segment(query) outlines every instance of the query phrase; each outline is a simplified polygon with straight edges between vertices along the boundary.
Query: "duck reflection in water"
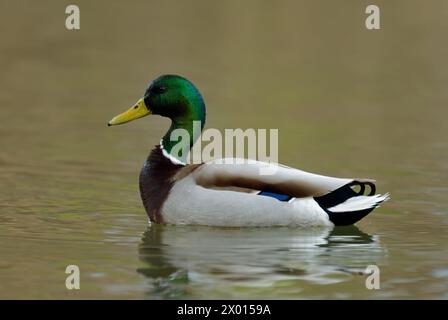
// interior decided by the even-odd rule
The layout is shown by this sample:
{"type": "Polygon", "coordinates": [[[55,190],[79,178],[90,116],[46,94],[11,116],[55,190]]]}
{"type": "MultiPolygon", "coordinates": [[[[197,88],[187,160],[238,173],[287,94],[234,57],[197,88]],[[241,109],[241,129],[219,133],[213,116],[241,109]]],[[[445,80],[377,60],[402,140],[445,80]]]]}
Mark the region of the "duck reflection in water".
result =
{"type": "MultiPolygon", "coordinates": [[[[354,276],[362,276],[367,265],[384,263],[385,251],[381,245],[378,236],[373,236],[363,232],[355,226],[303,230],[294,228],[222,228],[186,226],[182,227],[155,225],[149,226],[143,235],[139,250],[140,259],[144,264],[137,271],[149,280],[147,293],[149,298],[181,298],[185,296],[201,298],[220,298],[225,291],[225,297],[232,298],[228,293],[231,288],[268,290],[276,287],[275,292],[271,298],[285,297],[295,297],[289,286],[278,286],[282,283],[292,283],[296,289],[302,285],[324,284],[332,284],[346,281],[354,276]],[[205,294],[209,287],[211,296],[205,294]]],[[[234,298],[242,297],[235,294],[234,298]]]]}

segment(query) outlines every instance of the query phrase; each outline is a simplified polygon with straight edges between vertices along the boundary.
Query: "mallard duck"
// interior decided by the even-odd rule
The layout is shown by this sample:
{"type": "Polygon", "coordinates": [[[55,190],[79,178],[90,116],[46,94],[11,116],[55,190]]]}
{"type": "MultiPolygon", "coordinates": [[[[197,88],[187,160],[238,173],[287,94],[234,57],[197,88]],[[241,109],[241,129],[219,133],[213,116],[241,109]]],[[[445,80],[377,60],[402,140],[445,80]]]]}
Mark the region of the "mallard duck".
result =
{"type": "Polygon", "coordinates": [[[389,198],[388,194],[375,194],[374,180],[330,177],[311,173],[281,165],[277,166],[274,174],[268,175],[259,173],[272,164],[258,161],[241,163],[236,161],[211,161],[199,164],[186,164],[183,152],[172,153],[178,142],[170,139],[171,133],[177,129],[185,129],[190,137],[183,147],[189,151],[201,133],[194,133],[193,122],[198,121],[202,130],[205,124],[206,112],[204,101],[198,89],[188,80],[178,75],[163,75],[152,81],[141,99],[128,110],[118,115],[108,122],[109,126],[122,124],[152,114],[167,117],[172,121],[171,126],[158,145],[151,151],[140,172],[139,183],[141,199],[151,222],[163,224],[221,226],[234,227],[291,226],[313,227],[318,226],[349,225],[360,220],[389,198]]]}

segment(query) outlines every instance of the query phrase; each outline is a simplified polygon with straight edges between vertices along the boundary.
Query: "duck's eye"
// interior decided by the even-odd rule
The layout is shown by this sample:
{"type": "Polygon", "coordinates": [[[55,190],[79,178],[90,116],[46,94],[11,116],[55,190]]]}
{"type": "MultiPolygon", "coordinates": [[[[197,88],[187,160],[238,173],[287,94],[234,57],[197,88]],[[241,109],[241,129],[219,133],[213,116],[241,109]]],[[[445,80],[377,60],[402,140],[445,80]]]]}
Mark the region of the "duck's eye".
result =
{"type": "Polygon", "coordinates": [[[168,89],[164,86],[156,86],[152,88],[151,91],[156,94],[161,94],[163,93],[168,89]]]}

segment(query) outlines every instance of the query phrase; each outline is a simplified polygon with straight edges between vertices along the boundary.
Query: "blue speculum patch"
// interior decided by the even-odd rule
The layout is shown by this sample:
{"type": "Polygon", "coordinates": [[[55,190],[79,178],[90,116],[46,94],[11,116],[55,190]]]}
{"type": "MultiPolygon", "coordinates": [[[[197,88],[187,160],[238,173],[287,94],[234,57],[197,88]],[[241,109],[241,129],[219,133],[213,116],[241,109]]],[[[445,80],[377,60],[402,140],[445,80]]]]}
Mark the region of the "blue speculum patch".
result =
{"type": "Polygon", "coordinates": [[[262,191],[257,194],[260,195],[274,198],[280,201],[283,201],[286,202],[293,198],[292,197],[288,195],[276,193],[266,191],[262,191]]]}

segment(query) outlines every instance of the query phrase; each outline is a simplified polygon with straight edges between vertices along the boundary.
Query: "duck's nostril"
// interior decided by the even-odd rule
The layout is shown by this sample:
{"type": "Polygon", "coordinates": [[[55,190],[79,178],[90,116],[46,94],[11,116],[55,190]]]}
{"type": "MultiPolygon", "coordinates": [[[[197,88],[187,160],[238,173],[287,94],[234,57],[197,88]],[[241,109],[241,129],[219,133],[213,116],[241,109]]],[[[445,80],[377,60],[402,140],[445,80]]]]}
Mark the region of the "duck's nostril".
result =
{"type": "Polygon", "coordinates": [[[138,105],[134,106],[134,109],[137,109],[138,107],[138,105]]]}

